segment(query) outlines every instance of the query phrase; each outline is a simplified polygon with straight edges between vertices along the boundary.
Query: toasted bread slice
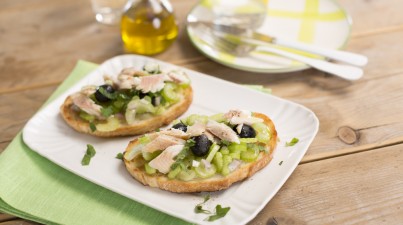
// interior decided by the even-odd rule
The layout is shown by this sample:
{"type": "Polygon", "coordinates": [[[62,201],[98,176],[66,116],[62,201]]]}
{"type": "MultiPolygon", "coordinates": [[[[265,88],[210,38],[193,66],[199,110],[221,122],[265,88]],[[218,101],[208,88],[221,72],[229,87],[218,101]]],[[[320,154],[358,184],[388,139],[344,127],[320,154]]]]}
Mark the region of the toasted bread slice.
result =
{"type": "MultiPolygon", "coordinates": [[[[267,151],[260,152],[258,157],[255,161],[248,163],[244,163],[235,170],[226,176],[218,175],[217,174],[212,177],[204,179],[200,178],[188,181],[183,181],[175,179],[169,179],[165,174],[158,173],[150,175],[146,173],[144,167],[145,161],[142,157],[141,151],[138,151],[133,159],[129,161],[124,158],[124,162],[127,170],[133,177],[144,185],[155,187],[165,190],[178,193],[212,191],[217,191],[225,189],[229,187],[234,183],[250,177],[263,168],[270,162],[277,144],[277,132],[271,119],[265,115],[260,113],[253,113],[253,116],[263,119],[265,124],[270,128],[270,141],[265,145],[267,151]]],[[[128,154],[129,150],[139,144],[139,140],[135,139],[129,143],[124,154],[128,154]]]]}
{"type": "Polygon", "coordinates": [[[91,130],[89,122],[80,118],[76,110],[74,110],[72,98],[68,97],[60,108],[61,114],[66,123],[79,132],[101,137],[108,137],[125,136],[143,134],[148,132],[153,131],[160,127],[168,124],[181,115],[187,110],[190,105],[192,101],[193,96],[193,92],[190,84],[188,87],[184,88],[182,93],[179,93],[182,97],[178,102],[170,106],[165,112],[160,115],[156,115],[150,118],[138,121],[137,123],[131,125],[123,124],[116,129],[112,131],[101,131],[97,130],[93,131],[91,130]]]}

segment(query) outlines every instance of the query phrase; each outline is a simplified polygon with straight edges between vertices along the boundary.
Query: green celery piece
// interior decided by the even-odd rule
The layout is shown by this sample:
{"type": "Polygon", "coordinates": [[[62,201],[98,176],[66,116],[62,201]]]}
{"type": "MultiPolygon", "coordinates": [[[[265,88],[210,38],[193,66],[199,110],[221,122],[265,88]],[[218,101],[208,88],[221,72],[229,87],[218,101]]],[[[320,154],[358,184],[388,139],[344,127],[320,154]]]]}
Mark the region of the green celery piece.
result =
{"type": "Polygon", "coordinates": [[[285,146],[287,147],[292,146],[293,146],[300,141],[299,140],[299,139],[294,137],[290,142],[286,142],[285,146]]]}
{"type": "Polygon", "coordinates": [[[170,179],[174,179],[181,171],[181,167],[179,166],[178,165],[175,169],[171,170],[168,174],[168,178],[170,179]]]}
{"type": "Polygon", "coordinates": [[[114,114],[113,106],[109,106],[101,108],[101,112],[102,116],[106,117],[107,118],[113,114],[114,114]]]}
{"type": "Polygon", "coordinates": [[[142,155],[145,161],[146,160],[148,162],[152,160],[158,156],[162,151],[156,151],[151,153],[147,152],[142,152],[142,155]]]}
{"type": "Polygon", "coordinates": [[[223,166],[221,172],[221,174],[225,176],[229,174],[230,173],[229,169],[228,165],[229,167],[229,165],[232,161],[233,160],[231,156],[227,155],[224,155],[223,158],[223,166]]]}
{"type": "Polygon", "coordinates": [[[254,150],[250,149],[250,150],[242,152],[241,151],[240,158],[240,159],[246,162],[251,162],[255,161],[258,157],[260,152],[259,150],[254,150]]]}
{"type": "Polygon", "coordinates": [[[178,173],[177,177],[179,180],[188,181],[193,179],[196,175],[195,171],[186,169],[182,169],[184,170],[181,170],[179,174],[178,173]]]}
{"type": "Polygon", "coordinates": [[[166,83],[161,93],[162,97],[168,102],[173,103],[179,101],[180,97],[176,91],[177,87],[177,85],[173,83],[166,83]]]}
{"type": "Polygon", "coordinates": [[[235,143],[231,143],[228,147],[228,148],[230,152],[230,153],[239,152],[246,151],[247,149],[247,144],[245,143],[241,143],[239,144],[235,143]]]}
{"type": "Polygon", "coordinates": [[[224,164],[223,161],[223,156],[221,152],[217,152],[214,157],[213,159],[213,163],[216,167],[217,168],[217,172],[221,172],[224,164]]]}
{"type": "Polygon", "coordinates": [[[84,120],[89,122],[93,122],[95,120],[95,116],[89,114],[83,111],[80,111],[79,116],[80,118],[84,120]]]}
{"type": "Polygon", "coordinates": [[[240,142],[243,143],[254,143],[258,141],[257,138],[240,138],[240,142]]]}
{"type": "Polygon", "coordinates": [[[153,174],[157,173],[156,172],[156,169],[151,167],[148,163],[145,163],[144,165],[146,173],[150,175],[153,174]]]}
{"type": "Polygon", "coordinates": [[[240,159],[241,157],[241,153],[243,152],[233,152],[229,154],[232,158],[233,159],[240,159]]]}
{"type": "Polygon", "coordinates": [[[214,156],[218,151],[220,148],[220,146],[215,143],[212,143],[214,144],[210,146],[212,147],[210,147],[208,155],[206,159],[209,163],[210,162],[213,160],[214,156]]]}
{"type": "Polygon", "coordinates": [[[207,169],[202,165],[197,166],[199,167],[194,168],[195,171],[198,177],[203,178],[208,178],[214,176],[216,174],[217,170],[214,164],[211,164],[211,167],[208,169],[207,169]]]}

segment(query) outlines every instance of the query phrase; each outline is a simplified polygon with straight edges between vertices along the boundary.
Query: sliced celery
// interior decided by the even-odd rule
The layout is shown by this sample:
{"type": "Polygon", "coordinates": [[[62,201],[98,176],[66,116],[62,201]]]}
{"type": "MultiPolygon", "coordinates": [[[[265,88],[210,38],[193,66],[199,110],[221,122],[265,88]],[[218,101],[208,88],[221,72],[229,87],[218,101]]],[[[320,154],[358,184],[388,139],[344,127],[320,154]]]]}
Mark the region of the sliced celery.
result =
{"type": "Polygon", "coordinates": [[[240,159],[241,152],[234,152],[232,153],[228,154],[234,159],[240,159]]]}
{"type": "Polygon", "coordinates": [[[196,175],[195,171],[191,170],[181,170],[179,174],[178,173],[177,178],[180,180],[187,181],[191,180],[196,177],[196,175]]]}
{"type": "Polygon", "coordinates": [[[181,167],[179,166],[178,165],[175,169],[171,170],[168,174],[168,178],[170,179],[174,179],[181,171],[181,167]]]}
{"type": "Polygon", "coordinates": [[[233,160],[231,156],[227,155],[224,155],[223,158],[223,167],[221,171],[221,174],[225,176],[229,174],[230,172],[228,165],[229,167],[229,165],[232,161],[233,160]]]}
{"type": "Polygon", "coordinates": [[[194,169],[198,177],[203,178],[208,178],[215,175],[215,174],[217,170],[214,164],[211,164],[210,168],[207,169],[203,164],[204,163],[200,163],[202,164],[195,168],[194,169]]]}
{"type": "Polygon", "coordinates": [[[249,149],[248,151],[241,152],[241,160],[245,161],[246,162],[252,162],[256,160],[258,158],[260,151],[256,150],[249,149]]]}
{"type": "Polygon", "coordinates": [[[136,108],[135,108],[137,113],[141,114],[144,113],[155,113],[156,109],[155,108],[152,104],[151,102],[144,100],[140,100],[138,103],[136,108]]]}
{"type": "Polygon", "coordinates": [[[214,144],[210,146],[212,147],[210,147],[208,155],[206,159],[209,162],[211,162],[214,157],[214,156],[220,148],[220,146],[215,143],[212,143],[214,144]]]}
{"type": "Polygon", "coordinates": [[[95,116],[89,114],[83,111],[80,111],[79,116],[80,118],[84,120],[89,122],[93,122],[95,120],[95,116]]]}
{"type": "Polygon", "coordinates": [[[152,102],[152,98],[149,96],[147,95],[143,97],[143,99],[151,103],[152,102]]]}
{"type": "Polygon", "coordinates": [[[111,131],[113,131],[120,127],[121,123],[120,125],[120,120],[113,116],[112,116],[108,118],[106,123],[101,123],[96,125],[96,130],[104,132],[111,131]]]}
{"type": "Polygon", "coordinates": [[[151,141],[150,137],[149,137],[146,135],[143,136],[138,138],[139,142],[142,144],[146,144],[150,142],[151,141]]]}
{"type": "Polygon", "coordinates": [[[228,147],[228,148],[230,152],[231,153],[235,152],[239,152],[246,151],[247,149],[247,144],[245,143],[235,144],[237,143],[231,143],[228,147]]]}
{"type": "Polygon", "coordinates": [[[177,85],[173,83],[166,83],[161,93],[162,97],[168,102],[172,102],[170,103],[177,102],[180,98],[180,97],[176,91],[177,85]]]}
{"type": "Polygon", "coordinates": [[[222,148],[221,146],[220,152],[224,155],[226,155],[230,153],[230,152],[227,146],[223,146],[222,148]]]}
{"type": "Polygon", "coordinates": [[[162,151],[157,151],[150,153],[146,152],[142,152],[142,154],[143,158],[147,161],[150,161],[158,156],[162,151]]]}
{"type": "Polygon", "coordinates": [[[224,122],[227,120],[224,118],[224,114],[223,113],[220,113],[213,115],[208,118],[217,122],[224,122]]]}
{"type": "Polygon", "coordinates": [[[267,143],[270,139],[271,136],[269,128],[263,123],[256,123],[252,124],[252,126],[255,130],[257,132],[256,137],[256,139],[259,141],[257,142],[267,143]]]}
{"type": "Polygon", "coordinates": [[[117,100],[113,102],[113,105],[115,109],[119,112],[122,110],[125,104],[126,103],[122,100],[117,100]]]}
{"type": "Polygon", "coordinates": [[[212,162],[214,162],[212,163],[216,166],[217,172],[221,172],[222,169],[224,164],[223,163],[223,156],[221,152],[217,152],[214,157],[212,162]]]}
{"type": "Polygon", "coordinates": [[[257,138],[240,138],[240,142],[243,143],[254,143],[258,141],[257,138]]]}
{"type": "Polygon", "coordinates": [[[156,169],[151,167],[148,163],[146,163],[144,164],[146,173],[151,175],[152,174],[156,173],[156,169]]]}
{"type": "Polygon", "coordinates": [[[186,123],[185,124],[190,126],[195,124],[196,122],[207,123],[208,117],[208,116],[193,114],[191,115],[185,119],[187,121],[182,121],[186,123]]]}
{"type": "Polygon", "coordinates": [[[248,151],[249,150],[265,151],[267,151],[268,150],[266,146],[258,143],[251,143],[247,144],[248,151]]]}

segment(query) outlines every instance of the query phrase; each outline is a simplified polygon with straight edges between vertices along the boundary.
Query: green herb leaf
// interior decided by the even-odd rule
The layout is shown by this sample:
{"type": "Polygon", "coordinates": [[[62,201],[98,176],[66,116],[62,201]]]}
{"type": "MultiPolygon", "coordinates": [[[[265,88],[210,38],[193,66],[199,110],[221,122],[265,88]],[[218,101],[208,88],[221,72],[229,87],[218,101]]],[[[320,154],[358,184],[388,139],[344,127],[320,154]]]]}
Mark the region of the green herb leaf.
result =
{"type": "Polygon", "coordinates": [[[293,146],[300,141],[299,140],[299,139],[294,137],[290,142],[286,142],[285,146],[287,147],[292,146],[293,146]]]}
{"type": "Polygon", "coordinates": [[[96,127],[94,123],[92,121],[91,123],[90,121],[89,126],[92,132],[95,132],[96,131],[96,127]]]}
{"type": "Polygon", "coordinates": [[[279,164],[281,166],[283,162],[284,161],[280,161],[279,164]]]}
{"type": "Polygon", "coordinates": [[[210,198],[210,194],[208,194],[204,196],[204,200],[202,204],[206,203],[210,198]]]}
{"type": "Polygon", "coordinates": [[[111,106],[107,106],[109,107],[105,107],[101,108],[101,112],[102,116],[107,117],[111,116],[114,112],[113,107],[111,106]]]}
{"type": "Polygon", "coordinates": [[[115,158],[122,160],[123,158],[123,154],[122,153],[118,153],[115,158]]]}
{"type": "Polygon", "coordinates": [[[193,147],[196,143],[193,139],[189,139],[186,141],[186,145],[189,147],[193,147]]]}
{"type": "Polygon", "coordinates": [[[105,90],[101,85],[98,90],[102,95],[109,99],[113,100],[117,98],[117,94],[116,92],[110,93],[105,90]]]}
{"type": "Polygon", "coordinates": [[[204,209],[203,208],[201,205],[197,205],[194,210],[194,212],[198,214],[201,213],[207,214],[211,214],[212,213],[208,210],[204,209]]]}
{"type": "Polygon", "coordinates": [[[186,142],[185,146],[180,153],[176,156],[175,161],[176,162],[171,165],[171,170],[173,170],[178,166],[182,164],[186,157],[187,158],[190,154],[191,156],[191,152],[190,148],[195,145],[195,141],[192,139],[188,139],[186,142]]]}
{"type": "Polygon", "coordinates": [[[93,146],[89,144],[87,144],[87,149],[85,154],[81,162],[82,165],[84,166],[89,165],[90,161],[93,156],[95,156],[96,152],[93,146]]]}
{"type": "Polygon", "coordinates": [[[228,207],[222,208],[221,205],[217,205],[215,209],[215,215],[209,216],[207,219],[207,221],[214,221],[223,217],[229,212],[230,208],[231,207],[228,207]]]}
{"type": "Polygon", "coordinates": [[[195,210],[194,208],[195,213],[200,213],[211,214],[211,211],[204,209],[203,209],[202,205],[207,202],[210,198],[210,194],[208,194],[204,196],[204,200],[203,202],[196,205],[195,210]]]}

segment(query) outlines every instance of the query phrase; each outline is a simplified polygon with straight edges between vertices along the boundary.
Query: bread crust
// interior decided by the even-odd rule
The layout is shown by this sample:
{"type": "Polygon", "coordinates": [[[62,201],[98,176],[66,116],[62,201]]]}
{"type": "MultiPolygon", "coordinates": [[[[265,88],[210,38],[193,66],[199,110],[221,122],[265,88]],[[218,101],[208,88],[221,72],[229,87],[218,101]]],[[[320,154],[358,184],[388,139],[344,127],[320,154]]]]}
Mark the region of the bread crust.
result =
{"type": "Polygon", "coordinates": [[[153,131],[160,127],[168,124],[181,115],[188,109],[192,101],[193,97],[193,91],[190,85],[185,88],[182,94],[183,98],[178,102],[168,108],[163,114],[154,116],[150,118],[140,121],[132,125],[125,124],[121,126],[115,130],[111,131],[97,131],[99,130],[91,131],[89,122],[84,120],[80,118],[78,114],[73,108],[73,102],[71,96],[67,97],[63,104],[61,105],[60,109],[61,117],[65,120],[67,124],[77,131],[83,133],[89,134],[94,136],[103,137],[107,137],[126,136],[142,134],[153,131]]]}
{"type": "MultiPolygon", "coordinates": [[[[144,161],[141,156],[141,151],[139,151],[133,159],[129,161],[124,158],[124,162],[127,170],[134,178],[144,185],[158,188],[169,191],[178,193],[212,191],[217,191],[225,189],[229,187],[234,183],[250,177],[263,168],[272,160],[274,151],[277,144],[277,132],[271,119],[265,115],[260,113],[253,113],[254,117],[262,118],[265,124],[270,128],[271,134],[271,138],[269,142],[266,146],[268,150],[267,152],[261,152],[257,160],[253,162],[244,164],[231,173],[224,177],[219,175],[206,179],[200,179],[188,181],[183,181],[175,179],[170,179],[165,175],[159,173],[151,175],[147,174],[144,169],[144,161]]],[[[136,145],[138,144],[138,139],[135,139],[129,143],[126,149],[125,154],[136,145]]]]}

